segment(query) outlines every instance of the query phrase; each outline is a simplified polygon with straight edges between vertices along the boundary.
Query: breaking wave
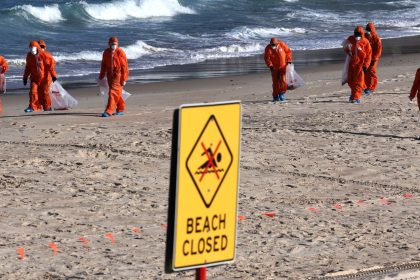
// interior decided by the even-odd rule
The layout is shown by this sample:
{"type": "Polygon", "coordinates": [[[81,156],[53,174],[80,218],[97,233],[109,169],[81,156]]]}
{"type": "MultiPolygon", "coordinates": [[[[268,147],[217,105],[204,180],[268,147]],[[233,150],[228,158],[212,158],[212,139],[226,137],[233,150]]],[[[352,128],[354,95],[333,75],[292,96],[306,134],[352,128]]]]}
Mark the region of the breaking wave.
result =
{"type": "Polygon", "coordinates": [[[23,5],[12,8],[12,10],[21,12],[25,17],[31,16],[41,21],[51,23],[57,23],[63,21],[64,21],[64,19],[61,12],[58,4],[54,4],[52,5],[46,5],[42,7],[37,7],[30,5],[23,5]]]}
{"type": "Polygon", "coordinates": [[[144,19],[156,17],[173,17],[179,14],[196,14],[193,9],[183,6],[176,0],[115,0],[111,2],[92,4],[85,1],[73,2],[40,6],[28,5],[19,5],[9,9],[11,12],[29,19],[34,18],[39,21],[47,23],[58,23],[64,21],[70,18],[76,18],[82,21],[86,21],[86,18],[99,21],[123,21],[129,19],[144,19]]]}
{"type": "Polygon", "coordinates": [[[260,39],[265,39],[277,36],[284,36],[292,34],[304,34],[309,32],[303,28],[265,28],[261,27],[255,28],[244,27],[240,27],[234,29],[226,34],[226,36],[235,39],[239,40],[260,39]]]}
{"type": "MultiPolygon", "coordinates": [[[[128,59],[137,59],[145,55],[166,51],[169,50],[164,48],[159,48],[151,46],[144,42],[139,40],[135,43],[131,45],[125,46],[120,46],[125,52],[128,59]]],[[[92,61],[102,61],[102,55],[103,51],[83,51],[76,53],[60,53],[54,54],[54,58],[55,58],[57,62],[64,61],[75,61],[79,60],[92,61]]]]}
{"type": "Polygon", "coordinates": [[[176,0],[144,0],[140,1],[130,0],[125,0],[121,1],[115,1],[108,3],[94,4],[90,4],[83,2],[84,10],[94,19],[106,21],[119,21],[134,18],[141,19],[155,17],[172,17],[178,14],[195,14],[194,10],[183,6],[176,0]]]}

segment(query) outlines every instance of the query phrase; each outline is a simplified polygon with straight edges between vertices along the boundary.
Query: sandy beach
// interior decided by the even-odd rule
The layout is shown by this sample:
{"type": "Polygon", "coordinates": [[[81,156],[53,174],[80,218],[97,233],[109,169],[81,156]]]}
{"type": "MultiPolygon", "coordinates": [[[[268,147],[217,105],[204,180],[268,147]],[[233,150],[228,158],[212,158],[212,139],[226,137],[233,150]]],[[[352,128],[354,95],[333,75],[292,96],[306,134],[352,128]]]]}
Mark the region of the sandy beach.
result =
{"type": "MultiPolygon", "coordinates": [[[[268,72],[244,75],[143,84],[128,84],[127,91],[133,94],[128,101],[126,116],[104,119],[99,117],[103,110],[101,98],[96,87],[68,88],[80,105],[72,110],[30,114],[22,113],[27,104],[27,95],[17,91],[2,96],[3,112],[0,118],[0,279],[194,279],[194,272],[164,274],[164,265],[173,111],[182,104],[236,100],[242,100],[242,141],[238,214],[246,218],[238,222],[236,259],[232,264],[208,269],[208,279],[310,279],[344,271],[420,261],[420,222],[418,215],[420,208],[420,116],[417,105],[409,101],[408,96],[420,58],[419,52],[411,51],[400,40],[395,52],[388,52],[379,63],[378,75],[380,81],[376,94],[363,98],[361,106],[348,103],[349,87],[341,85],[342,62],[303,65],[296,68],[306,82],[306,86],[287,93],[287,103],[271,103],[271,79],[268,72]],[[18,248],[25,248],[24,260],[19,259],[18,248]],[[50,247],[52,241],[59,250],[56,254],[50,247]]],[[[409,277],[420,277],[417,271],[409,277]]]]}

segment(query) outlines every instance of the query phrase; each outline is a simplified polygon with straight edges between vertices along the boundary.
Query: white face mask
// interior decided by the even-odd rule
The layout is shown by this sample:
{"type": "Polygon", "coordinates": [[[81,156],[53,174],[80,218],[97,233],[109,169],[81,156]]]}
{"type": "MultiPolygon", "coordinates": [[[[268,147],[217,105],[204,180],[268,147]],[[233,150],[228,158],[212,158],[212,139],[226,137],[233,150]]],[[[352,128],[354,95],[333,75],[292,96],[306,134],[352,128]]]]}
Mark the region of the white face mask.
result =
{"type": "Polygon", "coordinates": [[[368,37],[371,33],[372,32],[366,31],[366,35],[368,35],[368,37]]]}
{"type": "Polygon", "coordinates": [[[112,46],[111,44],[111,48],[112,50],[116,50],[117,49],[117,45],[113,44],[112,46]]]}
{"type": "Polygon", "coordinates": [[[37,48],[36,47],[32,47],[31,49],[31,53],[34,55],[38,54],[37,53],[37,48]]]}
{"type": "Polygon", "coordinates": [[[360,38],[362,37],[358,36],[354,38],[357,40],[355,41],[360,41],[362,39],[360,38]]]}
{"type": "Polygon", "coordinates": [[[274,50],[278,49],[277,48],[277,45],[275,45],[270,47],[274,50]]]}

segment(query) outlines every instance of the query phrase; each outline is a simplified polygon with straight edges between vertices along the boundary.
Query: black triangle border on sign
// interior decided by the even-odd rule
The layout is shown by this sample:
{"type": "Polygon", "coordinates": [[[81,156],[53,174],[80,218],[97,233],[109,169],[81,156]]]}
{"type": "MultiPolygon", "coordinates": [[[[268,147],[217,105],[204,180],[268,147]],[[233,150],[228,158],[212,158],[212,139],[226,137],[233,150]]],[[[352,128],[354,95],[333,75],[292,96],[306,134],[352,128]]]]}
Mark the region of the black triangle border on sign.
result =
{"type": "Polygon", "coordinates": [[[189,155],[186,160],[185,164],[189,174],[202,200],[206,207],[206,208],[210,208],[211,205],[217,195],[218,192],[234,160],[233,154],[232,153],[227,142],[215,116],[211,115],[200,134],[197,139],[189,155]],[[219,184],[213,197],[209,204],[207,204],[195,180],[194,179],[193,175],[188,167],[188,162],[191,157],[194,150],[197,145],[199,140],[212,119],[214,119],[214,121],[220,133],[229,153],[231,156],[231,160],[221,181],[219,184]]]}

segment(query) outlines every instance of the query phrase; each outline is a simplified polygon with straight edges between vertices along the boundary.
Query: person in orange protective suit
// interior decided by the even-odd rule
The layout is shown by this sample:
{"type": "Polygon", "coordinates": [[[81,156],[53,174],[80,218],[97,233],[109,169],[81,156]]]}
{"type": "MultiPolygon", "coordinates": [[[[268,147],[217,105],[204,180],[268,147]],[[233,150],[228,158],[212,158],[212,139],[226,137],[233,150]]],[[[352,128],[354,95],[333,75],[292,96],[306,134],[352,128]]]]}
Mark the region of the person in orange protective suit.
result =
{"type": "MultiPolygon", "coordinates": [[[[7,72],[8,68],[8,64],[4,57],[0,55],[0,74],[4,74],[3,75],[7,72]]],[[[5,81],[4,77],[3,76],[0,80],[0,94],[3,93],[4,93],[5,89],[4,85],[5,81]]]]}
{"type": "Polygon", "coordinates": [[[370,66],[372,50],[369,42],[364,36],[364,31],[361,26],[357,26],[354,31],[354,35],[350,36],[344,41],[343,46],[344,50],[350,57],[348,72],[348,84],[351,89],[351,95],[349,101],[356,104],[361,104],[362,91],[366,88],[364,75],[367,71],[368,67],[370,66]]]}
{"type": "Polygon", "coordinates": [[[99,77],[99,80],[102,80],[106,74],[107,78],[109,87],[109,92],[108,103],[104,113],[103,112],[102,117],[109,117],[116,111],[115,115],[124,115],[125,106],[125,102],[122,96],[123,87],[128,79],[129,70],[128,69],[128,63],[125,52],[120,48],[118,46],[118,39],[115,37],[111,37],[109,40],[109,47],[103,52],[103,56],[101,65],[101,69],[99,77]]]}
{"type": "Polygon", "coordinates": [[[44,55],[37,41],[32,41],[29,46],[30,50],[27,55],[26,60],[26,65],[23,77],[23,83],[26,87],[29,76],[30,78],[29,106],[24,111],[27,113],[41,110],[41,106],[38,99],[40,86],[43,79],[44,73],[44,55]]]}
{"type": "Polygon", "coordinates": [[[419,109],[420,111],[420,68],[418,68],[416,74],[415,79],[412,86],[411,92],[409,98],[412,101],[417,95],[417,101],[419,109]]]}
{"type": "MultiPolygon", "coordinates": [[[[7,72],[8,68],[8,64],[4,57],[0,55],[0,74],[4,74],[3,75],[7,72]]],[[[0,94],[4,93],[5,91],[5,81],[3,76],[0,80],[0,94]]],[[[2,102],[0,98],[0,113],[2,113],[2,102]]]]}
{"type": "Polygon", "coordinates": [[[47,51],[46,48],[47,47],[45,41],[41,40],[37,43],[39,43],[41,50],[44,55],[44,73],[39,89],[39,101],[44,111],[52,111],[51,104],[51,99],[49,95],[49,91],[51,83],[57,81],[57,75],[55,69],[56,62],[50,52],[47,51]]]}
{"type": "Polygon", "coordinates": [[[0,74],[5,74],[8,70],[8,64],[6,60],[3,56],[0,55],[0,74]]]}
{"type": "Polygon", "coordinates": [[[266,65],[270,68],[272,77],[273,97],[273,102],[278,101],[285,102],[285,94],[287,89],[286,76],[286,65],[292,63],[292,51],[287,44],[282,41],[272,38],[269,45],[267,45],[265,49],[264,58],[266,65]]]}
{"type": "Polygon", "coordinates": [[[369,95],[373,93],[376,88],[378,83],[378,79],[376,73],[377,69],[378,61],[382,53],[382,44],[381,39],[376,32],[375,23],[369,22],[366,27],[366,36],[370,43],[372,50],[372,56],[370,64],[365,75],[366,90],[364,90],[364,94],[369,95]]]}

